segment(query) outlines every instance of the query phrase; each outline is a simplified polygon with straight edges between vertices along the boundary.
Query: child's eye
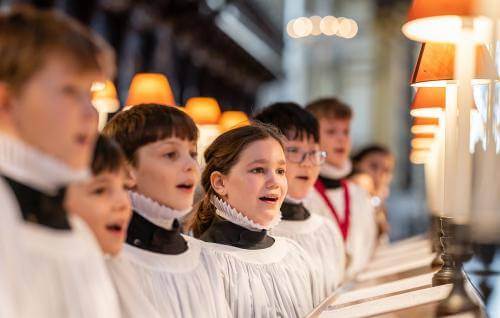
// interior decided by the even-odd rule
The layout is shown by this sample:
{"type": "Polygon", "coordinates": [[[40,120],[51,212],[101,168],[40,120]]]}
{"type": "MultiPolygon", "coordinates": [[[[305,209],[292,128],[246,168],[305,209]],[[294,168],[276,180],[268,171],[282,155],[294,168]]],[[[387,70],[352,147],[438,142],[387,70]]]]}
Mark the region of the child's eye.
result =
{"type": "Polygon", "coordinates": [[[249,171],[252,173],[257,173],[255,174],[261,173],[265,173],[265,172],[264,168],[260,167],[256,167],[258,168],[254,168],[249,171]]]}
{"type": "Polygon", "coordinates": [[[276,173],[280,175],[285,175],[286,171],[284,170],[286,169],[280,168],[276,170],[276,173]]]}
{"type": "Polygon", "coordinates": [[[77,90],[74,86],[68,85],[66,85],[62,87],[62,91],[64,94],[71,95],[76,95],[78,91],[77,90]]]}
{"type": "Polygon", "coordinates": [[[94,195],[101,195],[105,193],[106,192],[106,188],[104,187],[98,187],[94,189],[90,192],[94,195]]]}
{"type": "Polygon", "coordinates": [[[197,159],[198,157],[198,152],[190,152],[190,156],[194,159],[197,159]]]}
{"type": "Polygon", "coordinates": [[[296,147],[290,147],[286,149],[288,153],[296,153],[298,152],[298,148],[296,147]]]}
{"type": "Polygon", "coordinates": [[[177,159],[178,155],[178,153],[174,151],[173,152],[169,152],[164,155],[164,157],[165,157],[169,159],[173,160],[177,159]]]}

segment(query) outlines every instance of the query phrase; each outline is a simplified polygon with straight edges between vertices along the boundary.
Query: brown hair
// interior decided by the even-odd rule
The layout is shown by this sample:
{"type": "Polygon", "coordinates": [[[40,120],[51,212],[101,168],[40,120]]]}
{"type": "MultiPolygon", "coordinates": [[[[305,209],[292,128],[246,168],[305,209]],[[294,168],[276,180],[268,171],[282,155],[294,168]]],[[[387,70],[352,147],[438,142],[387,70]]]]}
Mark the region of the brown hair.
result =
{"type": "Polygon", "coordinates": [[[117,172],[121,170],[125,165],[126,160],[124,155],[118,143],[111,139],[103,135],[99,135],[96,144],[94,151],[93,158],[91,165],[91,171],[94,176],[104,172],[117,172]]]}
{"type": "Polygon", "coordinates": [[[253,123],[252,125],[236,128],[228,131],[219,136],[215,140],[207,149],[204,154],[206,165],[201,178],[201,184],[205,193],[203,199],[198,206],[195,213],[190,227],[193,231],[194,237],[200,237],[209,227],[215,215],[215,209],[211,202],[211,197],[216,194],[212,187],[210,178],[213,172],[217,171],[225,175],[229,173],[232,167],[238,162],[240,155],[248,146],[254,142],[271,138],[275,139],[283,148],[283,135],[274,127],[270,125],[259,123],[253,123]]]}
{"type": "Polygon", "coordinates": [[[335,97],[329,98],[324,98],[316,100],[310,103],[306,106],[306,110],[310,111],[319,121],[321,118],[336,119],[344,119],[348,120],[352,118],[352,111],[350,107],[346,104],[335,97]]]}
{"type": "Polygon", "coordinates": [[[9,9],[0,11],[0,81],[7,83],[14,92],[19,92],[23,85],[38,71],[43,68],[49,56],[58,54],[62,57],[69,59],[80,72],[93,71],[103,71],[102,58],[108,58],[103,55],[111,55],[105,50],[110,50],[102,39],[98,39],[85,27],[75,20],[59,12],[48,10],[38,10],[28,6],[14,6],[9,9]]]}
{"type": "Polygon", "coordinates": [[[112,138],[118,142],[122,148],[128,161],[134,165],[138,164],[136,153],[139,148],[149,143],[175,136],[181,139],[197,142],[198,136],[198,130],[192,119],[182,111],[170,106],[155,104],[141,104],[132,107],[128,110],[120,112],[107,124],[103,130],[103,134],[112,138]]]}

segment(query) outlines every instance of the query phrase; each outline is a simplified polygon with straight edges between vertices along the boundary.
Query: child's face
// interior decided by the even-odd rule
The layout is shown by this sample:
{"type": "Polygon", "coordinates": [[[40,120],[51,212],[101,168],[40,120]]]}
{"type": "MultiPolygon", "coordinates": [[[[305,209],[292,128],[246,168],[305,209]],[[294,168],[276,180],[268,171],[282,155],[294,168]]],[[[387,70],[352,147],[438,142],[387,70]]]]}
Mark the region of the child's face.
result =
{"type": "Polygon", "coordinates": [[[134,190],[164,205],[176,210],[184,210],[192,207],[194,196],[194,190],[200,179],[200,169],[197,160],[197,151],[196,142],[182,139],[175,137],[170,137],[146,145],[139,148],[137,152],[137,166],[131,167],[135,180],[135,186],[134,190]]]}
{"type": "Polygon", "coordinates": [[[320,145],[321,149],[327,152],[326,162],[337,167],[341,167],[348,161],[351,148],[350,129],[350,119],[324,118],[319,119],[320,129],[320,145]]]}
{"type": "Polygon", "coordinates": [[[302,140],[285,140],[285,149],[287,160],[287,168],[286,175],[288,183],[288,195],[295,199],[302,199],[306,197],[309,191],[313,186],[319,174],[320,167],[320,163],[317,162],[317,156],[320,152],[319,144],[314,142],[313,138],[304,137],[302,140]]]}
{"type": "Polygon", "coordinates": [[[285,172],[286,164],[284,152],[280,144],[271,138],[254,142],[241,152],[238,162],[232,167],[227,175],[223,175],[218,172],[213,173],[211,177],[212,185],[214,189],[224,200],[241,213],[258,224],[262,225],[266,225],[276,217],[280,212],[280,208],[287,192],[287,182],[285,172]]]}
{"type": "Polygon", "coordinates": [[[97,114],[91,103],[90,86],[99,75],[92,72],[84,73],[78,72],[66,58],[55,55],[49,55],[44,67],[32,76],[24,85],[17,94],[11,92],[6,99],[2,99],[2,108],[6,110],[6,120],[2,126],[25,142],[52,156],[56,157],[75,169],[87,168],[90,162],[97,133],[97,114]]]}
{"type": "Polygon", "coordinates": [[[371,153],[364,158],[358,165],[358,169],[363,172],[366,173],[372,177],[374,184],[375,189],[376,193],[385,191],[389,188],[392,180],[393,175],[394,163],[395,165],[394,159],[391,155],[380,153],[371,153]]]}
{"type": "Polygon", "coordinates": [[[68,211],[81,217],[89,226],[93,232],[104,253],[114,255],[120,252],[124,242],[128,225],[131,215],[131,207],[127,192],[124,188],[125,177],[123,171],[118,172],[103,172],[98,175],[93,177],[88,181],[70,185],[67,191],[65,202],[68,211]]]}

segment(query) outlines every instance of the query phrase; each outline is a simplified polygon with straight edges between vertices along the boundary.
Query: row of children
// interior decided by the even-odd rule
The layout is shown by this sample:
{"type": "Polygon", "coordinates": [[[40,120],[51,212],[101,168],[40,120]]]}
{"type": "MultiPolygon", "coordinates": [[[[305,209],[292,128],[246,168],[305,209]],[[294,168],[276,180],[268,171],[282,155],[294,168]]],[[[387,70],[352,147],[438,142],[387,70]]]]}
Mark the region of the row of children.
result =
{"type": "Polygon", "coordinates": [[[275,103],[255,116],[253,124],[230,130],[217,138],[204,153],[205,165],[202,174],[196,160],[198,131],[193,121],[183,112],[173,107],[150,104],[138,105],[115,115],[103,130],[103,135],[97,136],[97,117],[90,101],[90,87],[103,70],[99,58],[102,51],[88,30],[69,18],[53,12],[22,8],[0,13],[0,193],[2,221],[0,227],[0,317],[303,317],[345,281],[354,277],[367,263],[377,243],[375,215],[366,191],[344,178],[351,172],[349,126],[352,113],[348,107],[336,99],[322,99],[303,108],[293,103],[275,103]],[[195,188],[201,182],[204,198],[192,208],[195,188]],[[188,232],[182,233],[182,224],[187,224],[188,232]]]}

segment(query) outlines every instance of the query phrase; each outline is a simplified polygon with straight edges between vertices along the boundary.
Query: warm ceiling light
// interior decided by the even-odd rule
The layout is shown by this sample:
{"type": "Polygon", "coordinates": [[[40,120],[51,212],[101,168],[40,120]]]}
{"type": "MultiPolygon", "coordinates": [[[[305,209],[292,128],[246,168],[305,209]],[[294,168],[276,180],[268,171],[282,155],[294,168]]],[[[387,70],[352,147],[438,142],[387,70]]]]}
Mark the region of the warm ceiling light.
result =
{"type": "Polygon", "coordinates": [[[294,31],[293,25],[295,21],[295,19],[291,19],[287,24],[286,29],[289,36],[293,38],[298,38],[294,31]]]}
{"type": "Polygon", "coordinates": [[[171,88],[167,79],[163,74],[153,73],[138,73],[133,78],[129,90],[129,94],[126,103],[127,106],[131,106],[140,104],[149,103],[174,106],[175,102],[171,88]]]}
{"type": "Polygon", "coordinates": [[[320,25],[320,29],[323,34],[328,36],[332,36],[336,34],[337,33],[339,28],[339,24],[338,19],[332,16],[326,16],[321,19],[320,25]]]}
{"type": "Polygon", "coordinates": [[[311,33],[311,35],[316,36],[320,35],[321,33],[320,25],[321,21],[322,20],[320,16],[312,16],[309,18],[311,22],[313,27],[311,33]]]}
{"type": "Polygon", "coordinates": [[[295,34],[299,37],[305,37],[311,34],[313,27],[311,20],[305,17],[300,17],[295,20],[293,24],[293,30],[295,34]]]}
{"type": "Polygon", "coordinates": [[[243,126],[249,124],[248,116],[243,112],[239,111],[225,111],[224,113],[223,111],[221,118],[219,122],[220,129],[224,132],[231,129],[243,126]]]}
{"type": "MultiPolygon", "coordinates": [[[[443,87],[447,84],[456,82],[455,71],[455,45],[443,43],[434,43],[430,42],[422,44],[417,62],[414,69],[410,83],[411,85],[419,87],[443,87]]],[[[495,69],[495,65],[485,45],[478,45],[476,49],[476,72],[472,81],[473,84],[481,84],[488,83],[490,78],[498,78],[495,69]]]]}
{"type": "Polygon", "coordinates": [[[185,108],[185,112],[190,115],[197,124],[204,125],[215,125],[218,123],[221,113],[219,105],[214,98],[206,97],[195,97],[188,99],[185,108]]]}
{"type": "Polygon", "coordinates": [[[441,114],[445,107],[446,103],[446,89],[443,87],[421,87],[417,89],[411,108],[410,113],[413,117],[417,117],[438,118],[441,114]]]}
{"type": "Polygon", "coordinates": [[[414,0],[410,8],[407,21],[402,28],[403,33],[409,38],[416,41],[424,42],[428,41],[439,42],[456,43],[460,41],[462,31],[465,26],[470,26],[473,32],[474,41],[486,43],[490,41],[492,21],[486,17],[478,15],[477,8],[479,4],[479,0],[414,0]]]}

